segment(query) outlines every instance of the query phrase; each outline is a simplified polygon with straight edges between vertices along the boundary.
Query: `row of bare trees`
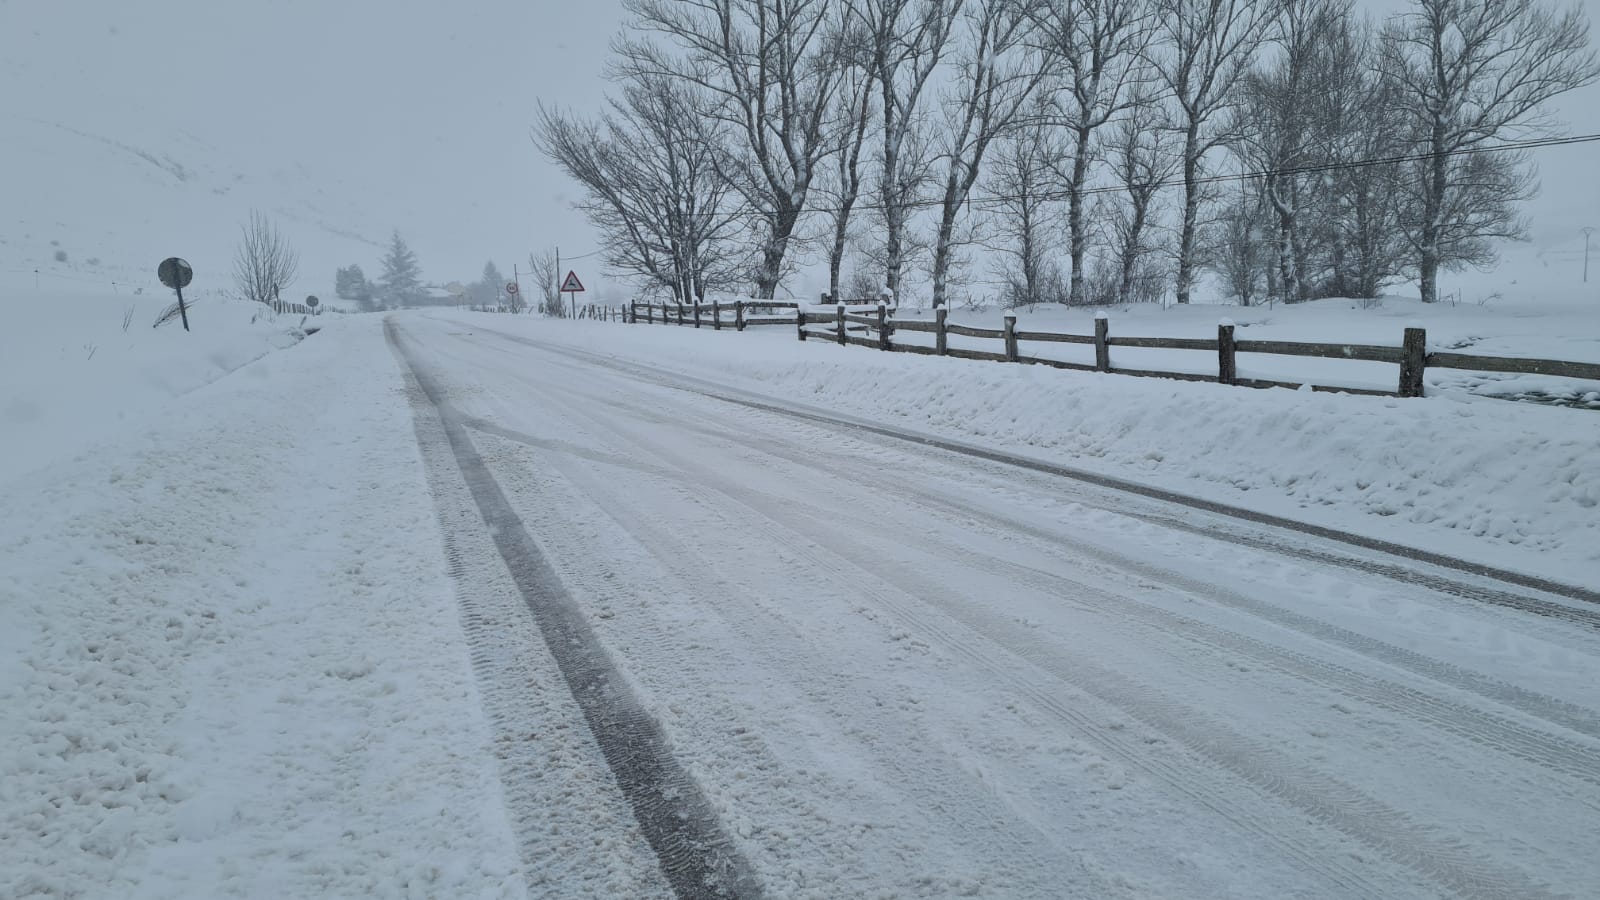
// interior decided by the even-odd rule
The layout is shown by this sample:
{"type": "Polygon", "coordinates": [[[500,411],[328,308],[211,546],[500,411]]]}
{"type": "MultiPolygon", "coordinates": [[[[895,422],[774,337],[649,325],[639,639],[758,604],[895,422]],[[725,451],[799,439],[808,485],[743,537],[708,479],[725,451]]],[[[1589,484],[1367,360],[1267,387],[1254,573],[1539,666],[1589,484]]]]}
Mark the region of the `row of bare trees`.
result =
{"type": "Polygon", "coordinates": [[[1202,271],[1211,270],[1240,301],[1374,295],[1399,279],[1417,278],[1425,300],[1436,299],[1439,271],[1493,261],[1495,241],[1523,234],[1518,208],[1534,187],[1530,160],[1520,152],[1485,152],[1511,141],[1557,133],[1548,102],[1600,76],[1581,11],[1557,12],[1533,0],[1413,0],[1408,11],[1380,25],[1356,20],[1350,0],[624,0],[633,22],[616,44],[610,106],[591,117],[545,104],[534,132],[540,149],[584,188],[580,205],[603,235],[607,266],[681,300],[730,289],[769,299],[800,266],[825,259],[831,294],[840,295],[846,260],[890,292],[901,294],[908,272],[927,279],[935,307],[958,295],[974,245],[992,249],[1008,302],[1120,303],[1170,295],[1188,303],[1202,271]]]}

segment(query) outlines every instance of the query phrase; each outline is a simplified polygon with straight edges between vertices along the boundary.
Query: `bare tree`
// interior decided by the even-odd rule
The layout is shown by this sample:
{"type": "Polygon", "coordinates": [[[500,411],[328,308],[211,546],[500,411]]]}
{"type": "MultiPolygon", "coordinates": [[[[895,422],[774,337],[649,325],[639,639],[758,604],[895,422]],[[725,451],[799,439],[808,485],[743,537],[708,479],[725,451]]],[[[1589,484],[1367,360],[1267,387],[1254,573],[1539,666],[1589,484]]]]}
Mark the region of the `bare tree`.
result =
{"type": "Polygon", "coordinates": [[[1239,83],[1240,102],[1234,109],[1230,146],[1249,168],[1266,172],[1260,191],[1265,204],[1236,204],[1225,218],[1230,229],[1239,230],[1238,218],[1260,207],[1276,218],[1276,271],[1273,281],[1286,301],[1304,300],[1310,295],[1307,252],[1301,228],[1301,209],[1319,194],[1307,186],[1317,173],[1309,170],[1327,162],[1324,108],[1318,97],[1336,88],[1340,75],[1322,64],[1341,26],[1350,16],[1351,0],[1284,0],[1283,13],[1272,35],[1279,48],[1276,58],[1251,72],[1239,83]]]}
{"type": "Polygon", "coordinates": [[[946,51],[965,0],[845,0],[850,20],[859,27],[866,40],[866,63],[879,91],[880,139],[878,204],[885,230],[882,257],[886,288],[898,297],[907,241],[907,223],[926,177],[928,143],[916,133],[923,111],[924,92],[946,51]]]}
{"type": "Polygon", "coordinates": [[[555,249],[548,248],[542,251],[531,252],[528,257],[530,277],[539,289],[539,309],[545,315],[555,317],[565,317],[566,308],[561,299],[560,286],[559,258],[555,249]]]}
{"type": "Polygon", "coordinates": [[[1057,185],[1052,176],[1052,161],[1061,151],[1056,131],[1042,122],[1036,122],[1010,133],[995,149],[986,178],[991,193],[996,199],[993,232],[1000,240],[990,245],[1006,259],[1001,268],[1010,306],[1030,306],[1056,298],[1051,296],[1060,279],[1059,269],[1050,259],[1054,239],[1063,220],[1055,194],[1057,185]]]}
{"type": "Polygon", "coordinates": [[[1151,239],[1161,212],[1158,195],[1164,183],[1173,175],[1180,159],[1171,146],[1172,130],[1166,126],[1162,110],[1151,95],[1140,93],[1129,103],[1127,112],[1116,124],[1110,144],[1109,159],[1121,196],[1101,219],[1109,224],[1112,259],[1117,272],[1115,302],[1123,303],[1154,300],[1161,293],[1154,276],[1160,272],[1149,263],[1157,247],[1151,239]]]}
{"type": "Polygon", "coordinates": [[[606,262],[613,270],[641,277],[646,291],[665,291],[682,303],[740,283],[746,271],[747,246],[736,239],[744,210],[720,169],[718,119],[708,115],[701,98],[668,76],[639,75],[625,83],[621,97],[608,100],[610,108],[597,122],[585,122],[541,106],[534,137],[543,152],[586,190],[578,204],[601,233],[606,262]]]}
{"type": "Polygon", "coordinates": [[[1225,141],[1224,114],[1235,100],[1234,88],[1249,70],[1254,55],[1280,12],[1279,0],[1154,0],[1158,34],[1149,57],[1179,111],[1177,125],[1183,136],[1181,155],[1184,196],[1177,257],[1177,303],[1189,303],[1197,264],[1196,245],[1200,208],[1205,200],[1204,161],[1207,154],[1225,141]]]}
{"type": "Polygon", "coordinates": [[[1495,258],[1492,240],[1519,237],[1526,231],[1516,214],[1516,204],[1532,193],[1532,175],[1520,157],[1476,152],[1502,138],[1552,134],[1556,126],[1545,105],[1561,93],[1592,83],[1600,74],[1595,55],[1588,48],[1588,24],[1577,6],[1559,14],[1532,0],[1414,0],[1413,9],[1384,33],[1383,71],[1396,82],[1416,150],[1427,155],[1402,183],[1403,221],[1425,303],[1437,300],[1440,268],[1490,264],[1495,258]]]}
{"type": "Polygon", "coordinates": [[[1321,73],[1315,78],[1324,88],[1316,100],[1315,119],[1322,123],[1326,141],[1323,156],[1329,169],[1314,183],[1323,201],[1315,217],[1328,225],[1323,237],[1329,250],[1324,296],[1375,298],[1403,272],[1406,251],[1396,200],[1401,165],[1391,161],[1405,154],[1404,121],[1396,83],[1378,71],[1375,29],[1368,23],[1355,28],[1344,22],[1332,35],[1319,59],[1321,73]]]}
{"type": "Polygon", "coordinates": [[[967,0],[962,18],[965,28],[964,39],[958,42],[952,93],[942,105],[945,116],[938,131],[945,170],[940,189],[932,272],[932,306],[945,306],[950,268],[957,244],[955,226],[962,208],[981,173],[986,151],[999,136],[1017,126],[1017,121],[1048,72],[1049,55],[1028,43],[1036,24],[1036,8],[1040,0],[967,0]]]}
{"type": "Polygon", "coordinates": [[[1267,194],[1270,189],[1267,180],[1242,181],[1238,198],[1225,205],[1218,220],[1203,232],[1206,265],[1221,277],[1224,287],[1240,306],[1248,307],[1256,304],[1264,291],[1271,292],[1276,270],[1273,264],[1272,203],[1267,194]]]}
{"type": "Polygon", "coordinates": [[[298,254],[293,250],[272,221],[258,211],[251,210],[249,224],[241,226],[242,240],[236,251],[234,259],[234,279],[239,292],[248,300],[265,303],[275,300],[280,290],[293,282],[298,271],[298,254]]]}
{"type": "Polygon", "coordinates": [[[822,159],[833,149],[826,123],[842,67],[831,39],[831,0],[624,0],[639,30],[664,36],[682,55],[672,53],[646,40],[621,43],[621,71],[635,75],[673,77],[704,92],[711,100],[704,112],[726,124],[725,136],[740,149],[720,156],[725,175],[743,194],[748,213],[760,219],[765,230],[754,275],[757,297],[771,299],[788,265],[789,251],[822,159]]]}
{"type": "Polygon", "coordinates": [[[846,21],[838,41],[842,70],[832,113],[833,146],[833,173],[821,193],[829,198],[832,229],[832,242],[828,249],[829,295],[839,297],[841,269],[849,239],[852,214],[863,188],[862,154],[873,125],[875,109],[873,100],[876,87],[867,56],[867,40],[858,23],[846,21]]]}
{"type": "Polygon", "coordinates": [[[1085,262],[1091,228],[1085,220],[1091,167],[1097,155],[1096,138],[1098,130],[1122,113],[1135,98],[1149,103],[1150,93],[1136,90],[1150,76],[1145,58],[1153,28],[1151,0],[1051,0],[1040,5],[1041,40],[1055,57],[1058,77],[1049,87],[1054,116],[1070,137],[1052,164],[1068,198],[1066,223],[1071,267],[1070,304],[1083,304],[1085,262]]]}

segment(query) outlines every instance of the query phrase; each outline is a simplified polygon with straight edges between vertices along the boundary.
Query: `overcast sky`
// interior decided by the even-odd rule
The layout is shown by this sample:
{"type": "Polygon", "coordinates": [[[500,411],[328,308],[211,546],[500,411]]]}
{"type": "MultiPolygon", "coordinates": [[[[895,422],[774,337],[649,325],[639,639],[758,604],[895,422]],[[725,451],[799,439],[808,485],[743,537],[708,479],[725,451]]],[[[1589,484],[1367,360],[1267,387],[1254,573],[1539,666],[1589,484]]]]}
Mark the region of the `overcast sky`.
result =
{"type": "MultiPolygon", "coordinates": [[[[531,248],[558,245],[567,258],[594,250],[593,234],[569,205],[575,189],[534,151],[528,136],[537,100],[585,110],[597,109],[607,86],[603,79],[608,44],[624,22],[619,0],[456,0],[428,3],[411,0],[143,0],[0,0],[0,62],[7,87],[48,102],[59,120],[87,130],[115,131],[117,122],[82,121],[96,110],[117,109],[153,123],[176,123],[213,146],[260,165],[296,165],[326,191],[363,212],[353,227],[380,240],[394,226],[409,236],[430,278],[471,277],[490,256],[507,269],[531,248]]],[[[1544,193],[1530,208],[1536,242],[1557,243],[1600,214],[1595,144],[1541,152],[1544,193]]],[[[1566,98],[1561,107],[1573,133],[1600,132],[1600,89],[1591,88],[1566,98]]],[[[1368,0],[1361,7],[1381,16],[1403,6],[1387,0],[1368,0]]],[[[808,294],[815,286],[801,281],[789,288],[808,294]]],[[[1600,0],[1584,3],[1593,20],[1600,0]]]]}

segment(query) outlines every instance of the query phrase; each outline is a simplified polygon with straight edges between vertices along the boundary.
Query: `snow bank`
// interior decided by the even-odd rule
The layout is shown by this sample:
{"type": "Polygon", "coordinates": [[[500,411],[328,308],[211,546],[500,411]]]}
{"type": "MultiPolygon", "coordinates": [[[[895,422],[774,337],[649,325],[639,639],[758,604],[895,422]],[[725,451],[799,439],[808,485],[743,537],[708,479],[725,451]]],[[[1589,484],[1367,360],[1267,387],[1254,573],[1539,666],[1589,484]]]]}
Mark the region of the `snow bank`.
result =
{"type": "MultiPolygon", "coordinates": [[[[131,423],[114,438],[0,488],[0,828],[0,897],[519,897],[525,894],[451,585],[398,371],[375,318],[360,316],[188,394],[153,421],[131,423]]],[[[284,326],[223,328],[202,306],[194,333],[143,338],[189,361],[164,369],[138,349],[96,373],[112,396],[144,402],[199,382],[280,341],[284,326]]],[[[55,397],[49,380],[32,384],[40,406],[67,414],[80,384],[69,378],[55,397]]]]}
{"type": "Polygon", "coordinates": [[[275,316],[263,305],[203,296],[191,312],[191,331],[186,333],[178,322],[152,329],[153,320],[174,300],[170,292],[116,295],[107,290],[103,293],[11,293],[0,296],[0,428],[5,434],[5,453],[0,459],[0,484],[81,448],[86,442],[147,419],[174,400],[262,356],[297,342],[299,317],[275,316]]]}
{"type": "MultiPolygon", "coordinates": [[[[820,341],[797,342],[789,328],[753,329],[742,334],[674,327],[513,320],[509,317],[476,316],[476,324],[601,351],[904,427],[969,439],[1225,502],[1585,584],[1600,583],[1600,470],[1593,455],[1600,444],[1600,418],[1589,412],[1504,402],[1460,394],[1416,400],[1381,399],[1277,389],[1263,391],[1184,382],[884,353],[820,341]]],[[[1205,316],[1215,329],[1214,309],[1205,316]]]]}

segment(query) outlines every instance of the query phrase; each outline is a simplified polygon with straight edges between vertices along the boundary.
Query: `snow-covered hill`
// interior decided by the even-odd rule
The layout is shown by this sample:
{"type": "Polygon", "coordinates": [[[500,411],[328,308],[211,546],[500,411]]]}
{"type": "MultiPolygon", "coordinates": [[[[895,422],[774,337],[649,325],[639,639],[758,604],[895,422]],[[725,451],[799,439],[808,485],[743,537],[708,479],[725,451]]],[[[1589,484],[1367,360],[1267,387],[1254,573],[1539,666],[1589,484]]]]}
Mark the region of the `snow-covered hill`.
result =
{"type": "Polygon", "coordinates": [[[110,290],[113,284],[154,287],[156,263],[168,256],[183,256],[196,268],[196,289],[226,287],[240,223],[256,208],[275,219],[301,255],[301,277],[291,289],[296,298],[305,293],[326,293],[336,266],[376,260],[386,227],[363,220],[359,211],[318,185],[314,177],[291,160],[265,164],[218,148],[189,131],[99,112],[68,111],[46,118],[8,108],[0,104],[0,130],[7,136],[0,148],[0,195],[8,198],[0,211],[0,284],[16,287],[73,286],[110,290]]]}

